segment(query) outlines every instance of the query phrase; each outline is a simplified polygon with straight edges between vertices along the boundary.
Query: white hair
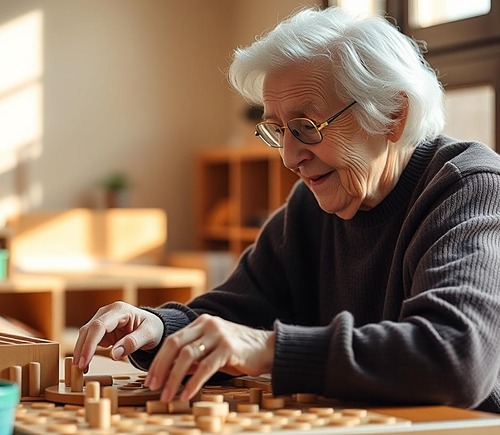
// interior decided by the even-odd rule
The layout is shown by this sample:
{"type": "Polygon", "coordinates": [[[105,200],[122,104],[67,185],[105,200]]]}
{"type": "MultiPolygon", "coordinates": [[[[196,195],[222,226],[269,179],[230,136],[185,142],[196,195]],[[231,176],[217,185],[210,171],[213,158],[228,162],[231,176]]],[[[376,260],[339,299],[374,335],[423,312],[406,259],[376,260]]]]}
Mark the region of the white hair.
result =
{"type": "Polygon", "coordinates": [[[315,8],[302,10],[280,23],[266,35],[258,39],[248,47],[235,49],[233,61],[229,69],[229,80],[233,87],[249,101],[255,104],[263,104],[262,88],[266,73],[299,62],[306,62],[325,59],[331,63],[336,85],[335,93],[345,102],[358,101],[352,110],[362,129],[369,134],[384,134],[389,132],[403,106],[408,104],[408,110],[405,128],[399,142],[405,145],[415,146],[422,141],[433,138],[440,133],[444,125],[443,90],[434,71],[425,60],[416,42],[399,32],[396,27],[380,16],[354,16],[339,8],[332,7],[322,10],[315,8]]]}

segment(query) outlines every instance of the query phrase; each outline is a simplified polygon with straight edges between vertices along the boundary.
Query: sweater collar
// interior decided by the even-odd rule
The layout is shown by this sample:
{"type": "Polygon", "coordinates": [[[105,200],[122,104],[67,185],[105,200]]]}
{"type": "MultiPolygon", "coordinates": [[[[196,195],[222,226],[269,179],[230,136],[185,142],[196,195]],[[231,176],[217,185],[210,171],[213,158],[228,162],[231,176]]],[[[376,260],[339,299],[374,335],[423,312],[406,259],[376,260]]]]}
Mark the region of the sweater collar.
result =
{"type": "Polygon", "coordinates": [[[356,215],[350,220],[351,223],[362,226],[375,226],[380,224],[384,224],[404,207],[408,205],[414,190],[422,175],[435,154],[437,146],[437,141],[424,142],[417,146],[395,187],[383,201],[371,210],[367,211],[358,211],[356,215]]]}

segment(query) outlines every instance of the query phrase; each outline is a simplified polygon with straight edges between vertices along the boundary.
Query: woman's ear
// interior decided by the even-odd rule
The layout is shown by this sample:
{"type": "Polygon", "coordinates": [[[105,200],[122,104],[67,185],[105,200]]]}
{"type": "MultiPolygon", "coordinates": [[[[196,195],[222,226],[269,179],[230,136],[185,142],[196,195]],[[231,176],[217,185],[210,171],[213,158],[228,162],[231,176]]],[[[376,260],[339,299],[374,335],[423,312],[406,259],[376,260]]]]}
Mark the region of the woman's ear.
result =
{"type": "Polygon", "coordinates": [[[388,134],[387,135],[387,139],[394,143],[400,139],[405,127],[407,118],[408,110],[408,100],[407,96],[403,94],[402,97],[401,105],[398,111],[392,114],[391,116],[394,121],[388,134]]]}

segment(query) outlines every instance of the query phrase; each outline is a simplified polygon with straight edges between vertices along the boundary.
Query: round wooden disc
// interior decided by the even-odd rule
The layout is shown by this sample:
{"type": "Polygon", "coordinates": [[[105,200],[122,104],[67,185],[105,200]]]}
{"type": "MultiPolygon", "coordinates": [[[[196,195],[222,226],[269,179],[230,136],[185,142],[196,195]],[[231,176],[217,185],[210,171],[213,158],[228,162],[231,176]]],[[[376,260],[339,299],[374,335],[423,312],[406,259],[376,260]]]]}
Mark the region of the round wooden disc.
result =
{"type": "MultiPolygon", "coordinates": [[[[121,385],[115,383],[118,389],[118,406],[139,406],[143,405],[150,400],[159,400],[161,393],[161,391],[154,392],[146,388],[122,389],[121,385]]],[[[45,400],[52,402],[65,404],[78,405],[83,406],[85,398],[85,387],[83,392],[72,392],[70,387],[66,387],[64,383],[59,383],[59,385],[45,388],[45,400]]]]}

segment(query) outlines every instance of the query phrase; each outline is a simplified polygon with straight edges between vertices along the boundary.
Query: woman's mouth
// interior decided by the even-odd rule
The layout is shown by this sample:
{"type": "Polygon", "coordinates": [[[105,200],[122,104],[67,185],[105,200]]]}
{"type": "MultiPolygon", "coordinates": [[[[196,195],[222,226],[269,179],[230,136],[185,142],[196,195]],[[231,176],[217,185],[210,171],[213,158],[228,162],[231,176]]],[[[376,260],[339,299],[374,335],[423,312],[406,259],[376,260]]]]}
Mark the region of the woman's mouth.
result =
{"type": "Polygon", "coordinates": [[[316,186],[321,184],[326,181],[327,178],[334,172],[336,172],[333,170],[324,174],[314,176],[310,177],[309,178],[310,183],[312,186],[316,186]]]}

